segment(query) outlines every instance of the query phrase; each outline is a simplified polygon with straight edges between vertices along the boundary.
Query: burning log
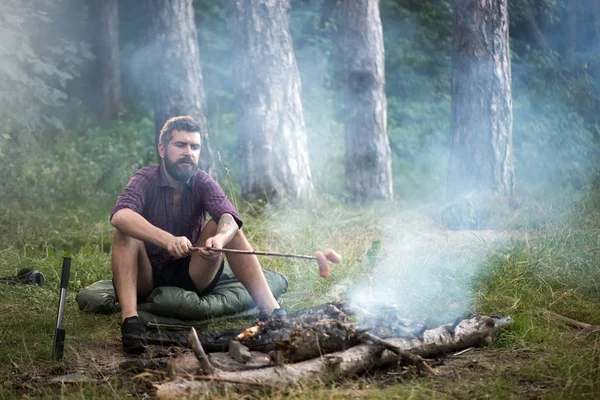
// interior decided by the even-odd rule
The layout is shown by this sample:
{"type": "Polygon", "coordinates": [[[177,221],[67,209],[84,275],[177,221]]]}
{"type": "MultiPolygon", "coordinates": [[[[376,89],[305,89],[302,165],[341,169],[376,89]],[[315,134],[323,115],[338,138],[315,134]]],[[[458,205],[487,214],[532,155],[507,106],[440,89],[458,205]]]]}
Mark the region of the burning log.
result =
{"type": "MultiPolygon", "coordinates": [[[[222,380],[235,379],[264,384],[285,385],[316,378],[329,379],[349,376],[388,364],[401,361],[402,357],[378,344],[372,343],[365,343],[340,351],[321,356],[301,363],[280,365],[266,368],[235,372],[217,371],[214,375],[222,380]]],[[[456,323],[453,329],[447,329],[454,323],[423,331],[422,338],[390,338],[385,340],[386,347],[392,346],[399,352],[408,352],[415,356],[430,358],[457,351],[470,347],[490,344],[493,334],[500,329],[512,323],[510,317],[496,317],[474,316],[456,323]]],[[[156,386],[158,398],[172,398],[184,395],[189,396],[195,393],[203,393],[221,389],[229,384],[223,382],[191,381],[180,378],[156,386]]]]}
{"type": "Polygon", "coordinates": [[[344,303],[329,303],[318,307],[301,311],[286,318],[271,318],[263,324],[250,328],[238,336],[238,340],[249,349],[271,354],[272,359],[279,363],[286,362],[297,362],[309,359],[333,352],[346,349],[360,343],[353,323],[342,310],[344,303]]]}
{"type": "MultiPolygon", "coordinates": [[[[204,351],[208,353],[227,351],[230,342],[236,338],[244,329],[230,329],[218,331],[204,331],[196,332],[199,340],[203,345],[204,351]]],[[[162,332],[160,333],[149,332],[139,335],[135,335],[132,337],[149,345],[166,346],[173,346],[191,348],[191,342],[188,334],[179,332],[162,332]]]]}

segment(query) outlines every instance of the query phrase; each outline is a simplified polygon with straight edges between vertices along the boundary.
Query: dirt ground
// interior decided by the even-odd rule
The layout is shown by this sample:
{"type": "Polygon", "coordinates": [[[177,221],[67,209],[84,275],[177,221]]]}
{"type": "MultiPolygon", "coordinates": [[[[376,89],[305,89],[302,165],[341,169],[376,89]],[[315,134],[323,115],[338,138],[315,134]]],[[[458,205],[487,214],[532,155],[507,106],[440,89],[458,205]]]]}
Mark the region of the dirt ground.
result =
{"type": "MultiPolygon", "coordinates": [[[[535,353],[529,350],[474,348],[458,355],[450,354],[432,362],[436,375],[419,375],[413,367],[403,367],[391,366],[375,371],[370,371],[355,379],[346,379],[338,383],[338,389],[364,386],[365,379],[380,388],[409,384],[414,386],[426,383],[433,390],[451,397],[470,398],[470,394],[465,392],[463,396],[455,392],[455,383],[462,378],[471,381],[490,381],[496,377],[501,376],[510,379],[511,370],[518,367],[519,363],[535,357],[535,353]]],[[[83,384],[99,385],[108,384],[116,378],[125,389],[133,394],[144,397],[153,394],[151,383],[167,379],[166,376],[155,376],[140,380],[134,379],[135,373],[125,372],[120,369],[120,364],[127,359],[122,353],[119,340],[115,339],[106,345],[82,350],[75,356],[65,360],[62,365],[47,369],[41,367],[35,370],[23,371],[13,364],[14,376],[13,389],[25,396],[32,395],[48,396],[48,391],[58,393],[70,388],[74,389],[83,384]]],[[[536,382],[511,379],[514,384],[513,392],[517,397],[529,399],[539,399],[547,385],[536,382]]],[[[145,355],[132,358],[171,358],[192,352],[188,349],[151,346],[145,355]]]]}

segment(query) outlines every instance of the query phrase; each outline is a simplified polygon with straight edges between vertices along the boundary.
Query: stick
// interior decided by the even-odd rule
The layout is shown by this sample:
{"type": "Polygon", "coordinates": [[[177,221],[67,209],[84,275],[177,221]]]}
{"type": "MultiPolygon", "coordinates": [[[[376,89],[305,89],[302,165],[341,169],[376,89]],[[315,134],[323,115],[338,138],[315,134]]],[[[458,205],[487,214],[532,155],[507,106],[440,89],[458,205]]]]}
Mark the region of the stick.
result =
{"type": "Polygon", "coordinates": [[[458,352],[452,355],[455,356],[459,356],[474,349],[474,347],[470,347],[466,349],[458,352]]]}
{"type": "Polygon", "coordinates": [[[211,364],[203,349],[198,337],[197,333],[194,327],[192,327],[189,336],[191,345],[198,361],[200,365],[200,368],[204,374],[209,375],[215,374],[216,370],[211,364]]]}
{"type": "Polygon", "coordinates": [[[587,323],[581,322],[570,318],[559,314],[554,312],[547,309],[543,309],[542,311],[554,317],[563,321],[572,326],[577,328],[584,329],[588,328],[593,325],[587,323]]]}
{"type": "Polygon", "coordinates": [[[581,329],[580,331],[576,333],[576,336],[585,338],[586,337],[593,333],[600,332],[600,325],[594,325],[575,320],[546,309],[541,310],[547,314],[556,318],[574,327],[581,329]]]}
{"type": "Polygon", "coordinates": [[[399,356],[404,359],[406,359],[412,364],[416,366],[420,369],[423,369],[434,375],[438,374],[419,356],[411,353],[407,351],[403,350],[396,346],[368,332],[365,332],[361,334],[363,340],[367,340],[375,344],[383,346],[386,349],[391,351],[399,356]]]}
{"type": "Polygon", "coordinates": [[[200,251],[200,249],[204,249],[223,253],[242,254],[255,255],[270,256],[291,258],[295,258],[313,260],[317,259],[313,256],[302,255],[294,254],[290,254],[271,252],[256,251],[246,250],[224,249],[218,249],[210,247],[191,247],[191,251],[200,251]]]}

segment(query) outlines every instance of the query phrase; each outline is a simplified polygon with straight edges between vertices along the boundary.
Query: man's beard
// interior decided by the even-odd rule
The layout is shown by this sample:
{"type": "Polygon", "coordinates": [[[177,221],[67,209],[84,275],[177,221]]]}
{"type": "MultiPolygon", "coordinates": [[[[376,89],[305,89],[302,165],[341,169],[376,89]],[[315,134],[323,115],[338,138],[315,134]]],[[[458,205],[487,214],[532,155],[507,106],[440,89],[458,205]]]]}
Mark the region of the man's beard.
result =
{"type": "Polygon", "coordinates": [[[166,153],[165,155],[164,161],[167,173],[173,178],[178,181],[182,183],[186,182],[197,172],[198,166],[191,157],[185,157],[175,162],[172,161],[166,153]]]}

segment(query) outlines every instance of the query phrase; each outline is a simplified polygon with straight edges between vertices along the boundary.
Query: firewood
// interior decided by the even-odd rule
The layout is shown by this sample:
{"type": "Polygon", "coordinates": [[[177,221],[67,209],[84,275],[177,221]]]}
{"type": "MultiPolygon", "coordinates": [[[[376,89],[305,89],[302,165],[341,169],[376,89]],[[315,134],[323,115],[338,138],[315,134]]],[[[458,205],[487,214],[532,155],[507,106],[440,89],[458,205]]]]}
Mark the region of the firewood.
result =
{"type": "MultiPolygon", "coordinates": [[[[280,386],[311,379],[330,379],[351,376],[364,371],[399,361],[399,356],[393,352],[384,349],[379,345],[369,343],[355,346],[343,351],[335,352],[325,356],[294,364],[289,364],[246,371],[228,372],[222,371],[218,373],[219,378],[226,379],[237,379],[249,382],[258,382],[280,386]]],[[[398,349],[425,358],[430,358],[457,351],[470,347],[486,345],[491,342],[493,334],[503,327],[510,325],[513,321],[508,317],[496,317],[474,316],[457,324],[454,329],[454,333],[450,333],[445,326],[427,330],[422,334],[422,339],[416,338],[411,339],[401,338],[397,339],[389,338],[384,341],[398,349]]],[[[171,398],[184,395],[190,396],[212,390],[219,390],[223,386],[211,385],[179,378],[173,381],[156,385],[158,398],[171,398]]]]}
{"type": "Polygon", "coordinates": [[[230,357],[236,361],[241,363],[245,363],[249,361],[252,357],[252,356],[248,348],[237,341],[232,341],[229,346],[229,350],[228,352],[230,357]]]}
{"type": "Polygon", "coordinates": [[[382,339],[368,332],[363,332],[359,337],[364,341],[368,341],[382,346],[386,349],[393,352],[400,357],[401,361],[407,361],[411,364],[416,366],[420,370],[424,370],[436,376],[436,372],[419,356],[411,353],[407,351],[403,350],[389,342],[382,339]]]}
{"type": "Polygon", "coordinates": [[[214,375],[216,371],[208,359],[199,340],[196,330],[192,326],[189,336],[190,342],[193,349],[195,355],[198,360],[200,367],[200,371],[205,375],[214,375]]]}

